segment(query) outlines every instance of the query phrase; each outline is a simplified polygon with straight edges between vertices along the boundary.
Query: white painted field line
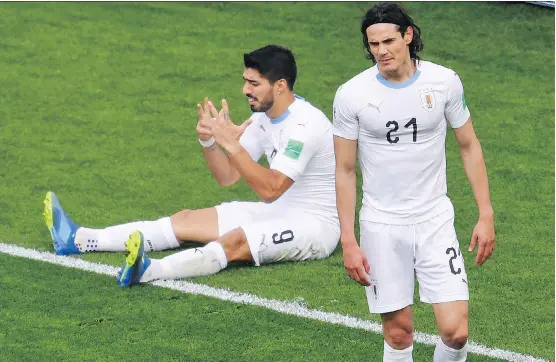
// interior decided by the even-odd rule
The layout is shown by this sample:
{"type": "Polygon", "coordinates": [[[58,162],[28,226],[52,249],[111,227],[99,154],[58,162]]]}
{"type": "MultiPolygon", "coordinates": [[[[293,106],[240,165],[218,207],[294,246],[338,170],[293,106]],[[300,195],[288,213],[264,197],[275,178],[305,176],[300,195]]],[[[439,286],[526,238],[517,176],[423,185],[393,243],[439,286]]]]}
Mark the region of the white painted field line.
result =
{"type": "MultiPolygon", "coordinates": [[[[283,301],[263,298],[247,293],[240,293],[201,284],[190,283],[184,280],[168,280],[151,282],[153,285],[187,293],[208,296],[222,300],[262,307],[283,313],[339,325],[370,331],[378,334],[382,333],[381,325],[375,322],[337,313],[327,312],[308,308],[299,302],[283,301]]],[[[118,268],[108,265],[86,261],[76,258],[61,256],[4,243],[0,243],[0,253],[3,253],[78,269],[116,277],[118,268]]],[[[548,362],[547,360],[507,350],[492,348],[469,341],[468,351],[474,354],[497,358],[509,361],[522,362],[548,362]]],[[[429,345],[435,345],[439,336],[419,332],[415,332],[415,341],[421,343],[429,345]]]]}

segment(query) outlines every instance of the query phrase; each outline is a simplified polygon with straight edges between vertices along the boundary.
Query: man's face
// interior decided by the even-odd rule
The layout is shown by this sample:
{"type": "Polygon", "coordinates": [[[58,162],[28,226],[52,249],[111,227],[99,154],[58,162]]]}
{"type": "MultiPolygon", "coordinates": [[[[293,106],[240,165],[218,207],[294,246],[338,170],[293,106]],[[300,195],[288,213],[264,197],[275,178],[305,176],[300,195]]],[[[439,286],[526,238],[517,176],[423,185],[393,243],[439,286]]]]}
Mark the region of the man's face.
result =
{"type": "Polygon", "coordinates": [[[252,68],[245,68],[243,75],[245,82],[243,88],[243,94],[248,97],[250,107],[253,112],[266,112],[273,106],[274,102],[273,87],[268,80],[261,75],[258,71],[252,68]]]}
{"type": "Polygon", "coordinates": [[[411,42],[413,37],[413,29],[409,26],[402,37],[397,25],[388,23],[378,23],[370,26],[366,29],[366,33],[368,40],[368,46],[378,65],[380,70],[387,73],[396,72],[403,63],[408,61],[410,56],[408,46],[411,42]]]}

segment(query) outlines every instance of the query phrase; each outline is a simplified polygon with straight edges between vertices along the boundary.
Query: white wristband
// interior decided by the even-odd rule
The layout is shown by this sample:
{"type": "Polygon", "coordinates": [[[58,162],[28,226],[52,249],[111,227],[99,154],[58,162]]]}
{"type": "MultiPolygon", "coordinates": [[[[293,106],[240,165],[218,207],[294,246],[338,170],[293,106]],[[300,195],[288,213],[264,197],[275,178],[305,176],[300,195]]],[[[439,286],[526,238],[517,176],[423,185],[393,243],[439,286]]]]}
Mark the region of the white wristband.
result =
{"type": "Polygon", "coordinates": [[[216,142],[214,137],[211,137],[211,138],[205,141],[198,139],[199,143],[205,148],[208,148],[213,146],[216,142]]]}

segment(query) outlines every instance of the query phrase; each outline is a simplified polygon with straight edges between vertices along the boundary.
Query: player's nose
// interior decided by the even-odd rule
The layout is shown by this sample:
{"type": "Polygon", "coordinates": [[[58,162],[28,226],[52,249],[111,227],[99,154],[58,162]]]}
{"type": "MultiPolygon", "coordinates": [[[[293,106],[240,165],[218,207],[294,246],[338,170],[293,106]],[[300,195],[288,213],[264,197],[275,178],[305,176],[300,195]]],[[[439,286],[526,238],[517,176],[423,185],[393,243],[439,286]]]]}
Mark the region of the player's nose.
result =
{"type": "Polygon", "coordinates": [[[386,55],[388,52],[387,47],[383,45],[379,45],[378,48],[378,55],[386,55]]]}
{"type": "Polygon", "coordinates": [[[246,96],[248,95],[253,92],[251,91],[250,86],[248,82],[245,82],[242,88],[242,93],[246,96]]]}

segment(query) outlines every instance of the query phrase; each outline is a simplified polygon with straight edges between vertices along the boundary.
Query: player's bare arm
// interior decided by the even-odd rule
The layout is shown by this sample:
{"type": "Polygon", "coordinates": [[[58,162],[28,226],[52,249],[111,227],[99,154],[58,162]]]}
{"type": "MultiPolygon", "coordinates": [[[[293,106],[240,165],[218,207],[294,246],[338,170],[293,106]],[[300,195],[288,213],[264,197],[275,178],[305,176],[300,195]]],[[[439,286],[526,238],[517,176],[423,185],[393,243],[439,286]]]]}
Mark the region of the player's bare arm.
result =
{"type": "Polygon", "coordinates": [[[492,253],[495,248],[494,212],[491,204],[489,190],[487,171],[480,143],[474,131],[471,118],[461,127],[453,130],[460,148],[460,152],[463,162],[464,168],[476,200],[479,212],[479,219],[473,231],[469,247],[469,251],[473,251],[478,243],[478,250],[476,260],[476,264],[480,265],[484,263],[492,253]]]}
{"type": "MultiPolygon", "coordinates": [[[[198,123],[196,130],[200,141],[203,146],[203,153],[207,165],[220,186],[227,186],[235,184],[241,177],[238,171],[230,162],[228,157],[218,146],[210,127],[214,121],[210,115],[208,104],[209,100],[206,97],[203,105],[199,104],[197,106],[198,123]]],[[[239,138],[245,128],[241,129],[240,126],[235,126],[239,128],[233,133],[239,138]]],[[[247,120],[245,127],[248,125],[247,120]]]]}
{"type": "Polygon", "coordinates": [[[250,121],[244,122],[241,126],[237,126],[231,121],[227,103],[223,100],[222,105],[222,109],[219,113],[211,102],[208,103],[212,118],[215,118],[210,127],[216,141],[226,152],[229,158],[231,164],[259,196],[264,201],[268,203],[276,200],[288,189],[293,185],[294,181],[279,171],[266,168],[253,160],[248,153],[241,145],[239,141],[239,137],[250,123],[250,121]]]}
{"type": "Polygon", "coordinates": [[[336,164],[336,199],[341,231],[341,240],[344,264],[346,271],[351,278],[357,282],[365,286],[369,286],[370,282],[367,275],[371,271],[367,259],[363,254],[357,242],[354,229],[355,221],[356,189],[356,163],[357,141],[334,136],[334,140],[336,164]]]}

